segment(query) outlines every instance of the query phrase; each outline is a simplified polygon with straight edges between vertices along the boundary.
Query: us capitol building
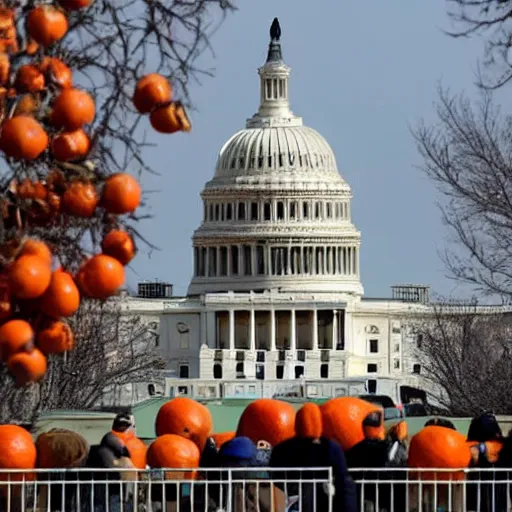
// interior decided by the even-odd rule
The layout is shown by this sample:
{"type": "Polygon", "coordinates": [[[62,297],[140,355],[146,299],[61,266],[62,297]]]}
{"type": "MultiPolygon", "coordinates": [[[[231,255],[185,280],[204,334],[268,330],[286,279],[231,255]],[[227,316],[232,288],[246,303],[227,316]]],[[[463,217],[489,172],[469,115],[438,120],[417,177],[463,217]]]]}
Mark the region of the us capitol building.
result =
{"type": "Polygon", "coordinates": [[[360,273],[361,234],[353,222],[351,214],[352,189],[340,174],[333,151],[321,134],[307,126],[290,108],[291,70],[283,60],[278,23],[273,24],[266,62],[258,71],[260,83],[260,103],[258,111],[220,149],[214,176],[206,183],[202,192],[203,220],[193,235],[194,270],[186,297],[144,298],[159,295],[148,293],[150,284],[139,284],[139,297],[129,298],[131,311],[154,317],[159,324],[159,345],[167,365],[167,375],[183,383],[185,379],[256,384],[264,382],[291,381],[339,382],[337,393],[343,393],[352,382],[363,382],[363,392],[386,392],[378,383],[415,385],[421,375],[421,365],[414,355],[418,340],[406,321],[408,316],[428,308],[429,288],[424,286],[395,286],[391,299],[365,299],[360,273]]]}

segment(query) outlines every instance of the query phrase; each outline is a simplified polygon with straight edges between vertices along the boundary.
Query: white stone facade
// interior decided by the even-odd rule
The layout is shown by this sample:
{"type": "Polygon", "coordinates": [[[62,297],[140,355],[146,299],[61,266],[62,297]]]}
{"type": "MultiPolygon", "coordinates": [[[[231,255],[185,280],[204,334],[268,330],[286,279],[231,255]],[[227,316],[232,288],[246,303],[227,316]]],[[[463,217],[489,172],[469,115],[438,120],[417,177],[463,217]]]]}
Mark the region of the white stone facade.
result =
{"type": "Polygon", "coordinates": [[[338,172],[335,155],[324,138],[291,112],[289,101],[291,69],[283,62],[280,43],[271,41],[267,61],[259,70],[261,90],[259,111],[247,121],[246,128],[234,134],[221,148],[214,175],[201,193],[204,209],[203,221],[193,235],[194,271],[186,298],[157,299],[130,298],[130,307],[135,313],[160,317],[160,343],[168,377],[210,380],[284,380],[302,378],[312,380],[339,380],[359,377],[370,379],[394,377],[409,385],[417,385],[421,377],[421,367],[415,355],[416,339],[409,329],[407,319],[427,311],[428,287],[402,287],[394,290],[395,300],[364,300],[359,265],[361,236],[351,219],[351,188],[338,172]]]}

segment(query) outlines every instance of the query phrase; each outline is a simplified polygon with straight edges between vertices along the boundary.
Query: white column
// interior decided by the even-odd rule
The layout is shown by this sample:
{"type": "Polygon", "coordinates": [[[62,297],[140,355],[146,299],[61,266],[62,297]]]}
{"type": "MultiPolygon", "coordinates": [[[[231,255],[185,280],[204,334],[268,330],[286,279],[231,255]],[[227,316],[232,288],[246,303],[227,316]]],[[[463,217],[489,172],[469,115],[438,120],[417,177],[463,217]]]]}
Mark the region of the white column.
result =
{"type": "Polygon", "coordinates": [[[216,247],[216,275],[217,277],[220,276],[221,261],[221,252],[220,247],[216,247]]]}
{"type": "Polygon", "coordinates": [[[205,266],[205,277],[207,277],[211,274],[209,274],[210,269],[209,256],[210,251],[208,247],[206,247],[206,251],[205,266]]]}
{"type": "Polygon", "coordinates": [[[231,309],[229,311],[229,350],[234,352],[235,348],[235,311],[231,309]]]}
{"type": "Polygon", "coordinates": [[[323,248],[323,275],[327,275],[328,274],[327,259],[327,248],[325,245],[323,248]]]}
{"type": "Polygon", "coordinates": [[[225,252],[227,260],[226,263],[227,276],[231,276],[232,271],[231,266],[231,247],[229,244],[227,247],[226,245],[226,250],[225,252]]]}
{"type": "Polygon", "coordinates": [[[243,276],[245,272],[244,265],[243,267],[244,260],[243,247],[242,245],[238,245],[238,271],[239,269],[238,275],[243,276]]]}
{"type": "Polygon", "coordinates": [[[271,275],[272,271],[271,256],[271,250],[270,246],[267,246],[266,249],[266,263],[265,272],[267,276],[271,275]]]}
{"type": "Polygon", "coordinates": [[[293,308],[290,313],[290,348],[291,352],[296,350],[296,318],[295,311],[293,308]]]}
{"type": "Polygon", "coordinates": [[[301,245],[300,249],[300,253],[299,266],[298,273],[302,275],[305,274],[305,269],[304,250],[304,246],[301,245]]]}
{"type": "Polygon", "coordinates": [[[276,348],[276,327],[275,320],[276,322],[275,314],[275,310],[271,308],[270,313],[270,350],[275,352],[276,348]]]}
{"type": "Polygon", "coordinates": [[[337,310],[333,310],[333,314],[332,333],[332,350],[335,350],[337,345],[338,339],[338,314],[337,310]]]}
{"type": "Polygon", "coordinates": [[[291,265],[292,251],[290,245],[288,245],[285,250],[287,255],[287,259],[286,264],[287,262],[287,267],[284,273],[287,275],[291,275],[292,272],[291,271],[292,266],[291,265]]]}
{"type": "Polygon", "coordinates": [[[208,345],[207,326],[207,316],[206,311],[201,311],[200,316],[200,334],[201,344],[205,344],[208,345]]]}
{"type": "Polygon", "coordinates": [[[252,352],[256,350],[255,327],[255,313],[254,309],[250,309],[249,330],[249,348],[252,352]]]}
{"type": "Polygon", "coordinates": [[[313,311],[312,320],[312,338],[313,342],[312,347],[313,350],[318,350],[318,318],[317,311],[316,307],[313,311]]]}
{"type": "Polygon", "coordinates": [[[251,245],[251,275],[256,275],[256,247],[255,245],[251,245]]]}

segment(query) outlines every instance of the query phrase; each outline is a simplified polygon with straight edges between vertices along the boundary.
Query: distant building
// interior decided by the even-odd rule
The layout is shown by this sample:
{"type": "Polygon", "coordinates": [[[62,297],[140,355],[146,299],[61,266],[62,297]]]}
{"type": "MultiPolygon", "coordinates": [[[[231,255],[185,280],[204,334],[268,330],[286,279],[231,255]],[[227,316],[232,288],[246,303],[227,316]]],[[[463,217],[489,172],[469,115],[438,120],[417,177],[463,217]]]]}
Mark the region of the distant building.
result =
{"type": "Polygon", "coordinates": [[[379,392],[379,380],[413,386],[420,385],[422,370],[417,355],[417,336],[407,324],[407,318],[429,311],[429,286],[392,286],[392,299],[365,298],[360,273],[361,234],[352,221],[351,208],[352,190],[339,172],[334,153],[325,139],[290,110],[291,70],[284,62],[280,42],[270,41],[266,62],[259,70],[260,108],[246,123],[246,127],[229,138],[220,150],[214,175],[202,190],[203,220],[193,235],[194,269],[186,297],[170,297],[172,286],[162,283],[140,283],[138,296],[129,299],[132,310],[160,318],[160,346],[171,378],[222,382],[244,380],[248,387],[256,389],[252,381],[347,381],[356,379],[364,383],[367,392],[379,392]]]}

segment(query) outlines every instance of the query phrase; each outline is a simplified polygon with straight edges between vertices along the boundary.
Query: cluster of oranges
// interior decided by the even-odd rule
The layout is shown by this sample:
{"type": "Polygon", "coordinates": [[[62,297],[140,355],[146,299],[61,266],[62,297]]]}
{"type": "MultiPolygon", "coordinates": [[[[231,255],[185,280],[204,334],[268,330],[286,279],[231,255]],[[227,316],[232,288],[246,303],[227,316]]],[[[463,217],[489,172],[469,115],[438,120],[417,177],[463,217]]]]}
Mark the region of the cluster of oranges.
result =
{"type": "MultiPolygon", "coordinates": [[[[72,69],[61,59],[50,55],[49,48],[65,36],[69,29],[68,12],[87,8],[93,0],[58,0],[58,2],[35,5],[27,12],[0,5],[0,148],[9,163],[18,169],[17,175],[0,201],[0,215],[8,236],[0,248],[0,361],[6,364],[19,386],[40,380],[46,373],[48,355],[68,352],[74,345],[73,333],[65,320],[78,310],[82,297],[105,300],[116,294],[125,281],[125,267],[135,256],[136,246],[129,232],[121,228],[120,215],[133,214],[141,202],[141,188],[137,180],[127,173],[106,174],[98,172],[88,159],[93,145],[87,129],[96,118],[96,102],[88,92],[74,85],[72,69]],[[102,231],[101,251],[81,261],[75,261],[73,270],[64,267],[62,243],[57,238],[44,235],[57,226],[70,232],[77,226],[94,226],[102,231]],[[23,27],[23,34],[18,34],[18,27],[23,27]]],[[[149,74],[138,81],[133,99],[134,105],[140,113],[149,114],[152,126],[160,132],[190,131],[190,123],[181,103],[172,101],[172,87],[162,75],[149,74]]]]}
{"type": "Polygon", "coordinates": [[[179,101],[173,101],[172,98],[173,93],[171,85],[166,78],[156,73],[151,73],[140,79],[137,83],[133,99],[135,107],[140,114],[149,114],[152,127],[158,132],[163,133],[174,133],[180,131],[189,132],[191,129],[191,125],[183,106],[179,101]]]}

